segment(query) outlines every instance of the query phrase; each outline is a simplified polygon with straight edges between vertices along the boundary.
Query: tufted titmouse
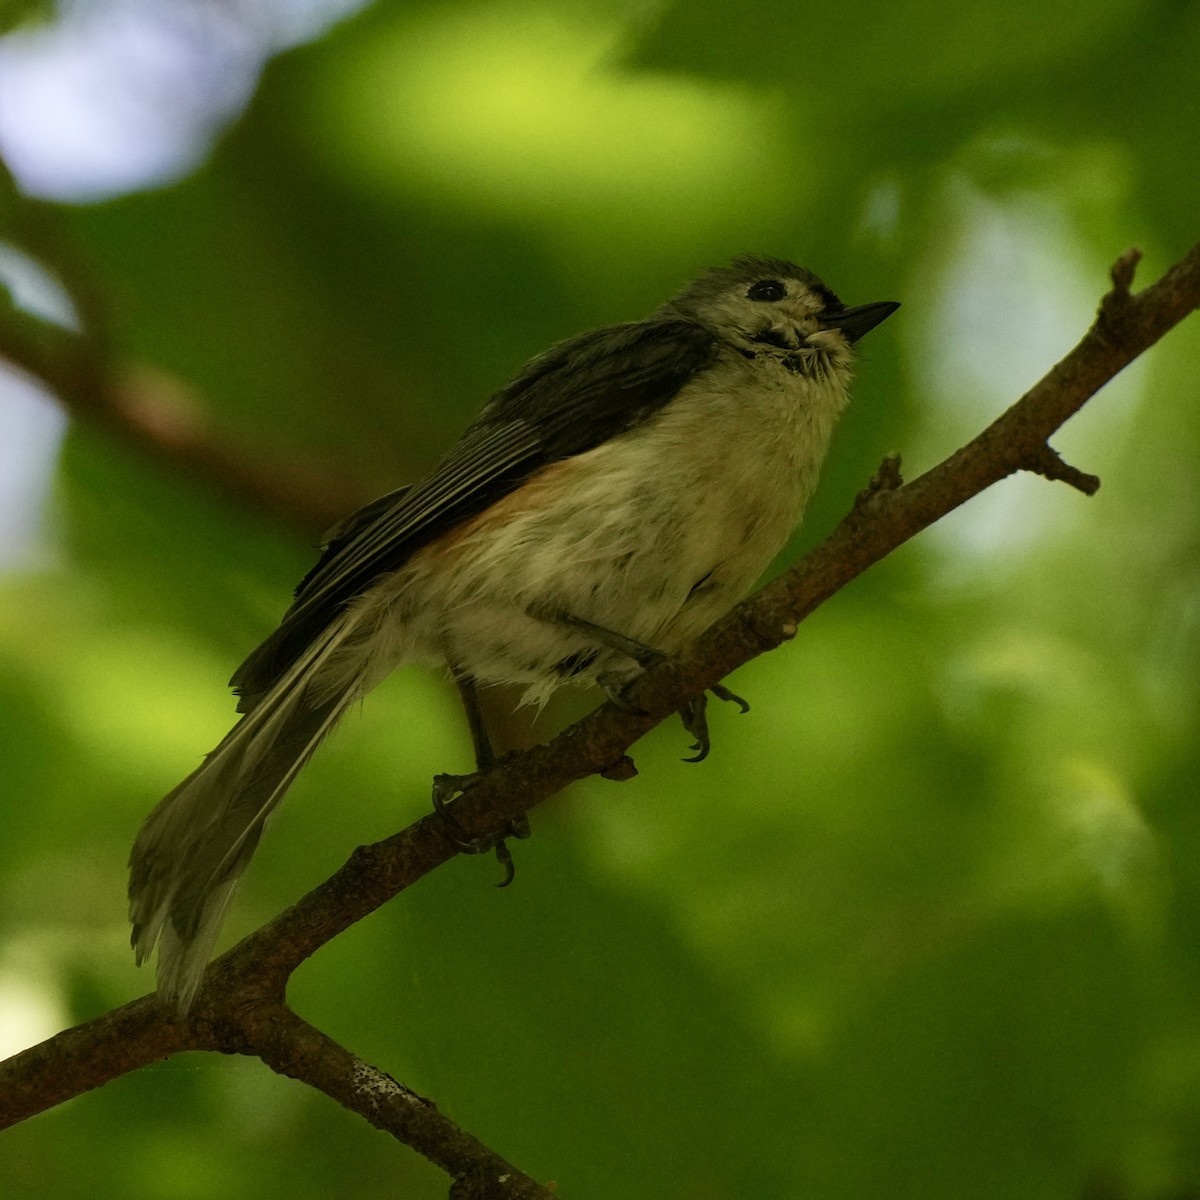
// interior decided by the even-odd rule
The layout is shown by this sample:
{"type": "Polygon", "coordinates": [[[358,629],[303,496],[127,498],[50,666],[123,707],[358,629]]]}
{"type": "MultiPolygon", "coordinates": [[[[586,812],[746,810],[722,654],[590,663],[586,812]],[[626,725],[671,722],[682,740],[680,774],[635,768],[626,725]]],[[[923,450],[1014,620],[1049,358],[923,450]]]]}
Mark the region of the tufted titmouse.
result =
{"type": "MultiPolygon", "coordinates": [[[[785,260],[748,256],[704,273],[645,320],[579,334],[531,360],[498,392],[430,474],[367,505],[330,531],[318,562],[301,582],[279,628],[240,665],[232,680],[242,718],[196,770],[162,800],[145,821],[131,854],[130,913],[139,964],[158,946],[158,991],[185,1012],[195,995],[227,907],[269,816],[314,750],[352,704],[403,663],[447,665],[463,693],[481,770],[491,764],[491,749],[475,696],[475,685],[521,684],[526,702],[538,703],[563,684],[599,683],[614,698],[640,670],[685,645],[740,600],[798,524],[847,396],[855,342],[898,308],[892,301],[847,308],[814,274],[785,260]]],[[[681,713],[702,758],[708,745],[703,696],[681,713]]]]}

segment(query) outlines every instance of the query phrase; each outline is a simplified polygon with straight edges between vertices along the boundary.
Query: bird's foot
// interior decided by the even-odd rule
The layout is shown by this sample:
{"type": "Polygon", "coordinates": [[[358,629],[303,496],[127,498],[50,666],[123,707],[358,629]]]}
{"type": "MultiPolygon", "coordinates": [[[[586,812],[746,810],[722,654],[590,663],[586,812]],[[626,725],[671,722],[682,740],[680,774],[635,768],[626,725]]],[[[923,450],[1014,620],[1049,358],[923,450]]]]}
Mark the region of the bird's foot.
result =
{"type": "MultiPolygon", "coordinates": [[[[678,711],[685,729],[695,740],[691,748],[697,753],[682,760],[688,762],[701,762],[709,755],[711,743],[707,720],[707,693],[703,693],[691,700],[678,711]]],[[[644,711],[628,699],[628,692],[634,681],[613,672],[606,672],[597,677],[597,682],[610,702],[623,711],[637,715],[644,715],[644,711]]],[[[717,699],[737,704],[742,713],[749,712],[750,706],[747,701],[723,685],[718,683],[708,689],[717,699]]],[[[658,663],[649,662],[643,664],[646,670],[658,663]]],[[[658,655],[658,661],[665,661],[666,655],[658,655]]]]}
{"type": "MultiPolygon", "coordinates": [[[[697,753],[682,760],[686,762],[701,762],[709,755],[711,747],[707,718],[707,693],[703,693],[688,702],[679,712],[684,727],[696,740],[691,748],[697,753]]],[[[708,690],[719,699],[737,704],[743,714],[748,712],[750,707],[748,702],[721,684],[715,684],[708,690]]]]}
{"type": "Polygon", "coordinates": [[[524,815],[508,821],[498,833],[489,835],[471,835],[463,827],[449,806],[452,799],[479,783],[483,776],[483,771],[463,775],[441,774],[434,776],[432,796],[433,808],[444,823],[446,838],[460,851],[467,854],[482,854],[494,850],[498,861],[504,870],[504,878],[494,886],[507,887],[515,877],[515,864],[506,842],[508,838],[526,839],[532,834],[528,820],[524,815]]]}

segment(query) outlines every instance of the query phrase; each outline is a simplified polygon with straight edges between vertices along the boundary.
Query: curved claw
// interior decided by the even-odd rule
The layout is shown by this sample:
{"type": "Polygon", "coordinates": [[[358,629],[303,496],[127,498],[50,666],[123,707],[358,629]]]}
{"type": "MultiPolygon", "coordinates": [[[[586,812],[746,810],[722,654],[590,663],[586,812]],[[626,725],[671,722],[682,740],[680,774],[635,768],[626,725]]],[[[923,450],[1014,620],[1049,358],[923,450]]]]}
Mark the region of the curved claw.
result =
{"type": "MultiPolygon", "coordinates": [[[[682,759],[686,762],[701,762],[709,755],[711,744],[706,715],[707,692],[691,700],[678,711],[686,731],[696,739],[691,748],[697,753],[682,759]]],[[[612,704],[626,713],[645,716],[645,712],[629,701],[628,690],[633,680],[616,672],[606,671],[597,676],[596,681],[612,704]]],[[[708,689],[717,699],[736,704],[743,714],[750,711],[749,702],[718,682],[708,689]]],[[[645,671],[665,660],[665,656],[646,647],[638,660],[645,671]]]]}
{"type": "Polygon", "coordinates": [[[495,846],[497,860],[503,868],[505,873],[503,879],[492,886],[498,888],[505,888],[509,886],[515,877],[515,864],[511,853],[508,848],[505,840],[501,839],[495,846]]]}
{"type": "Polygon", "coordinates": [[[707,697],[704,693],[689,702],[679,713],[685,728],[696,740],[691,748],[698,753],[682,760],[686,762],[701,762],[708,756],[711,746],[706,714],[707,697]]]}
{"type": "MultiPolygon", "coordinates": [[[[504,879],[493,885],[498,888],[504,888],[510,885],[515,876],[515,864],[505,838],[501,838],[494,846],[497,859],[505,871],[504,879]]],[[[524,840],[531,836],[531,829],[528,819],[524,814],[506,823],[505,836],[524,840]]]]}
{"type": "Polygon", "coordinates": [[[734,693],[723,685],[718,683],[714,685],[709,689],[713,695],[723,701],[734,703],[738,705],[742,714],[750,712],[750,704],[742,697],[734,693]]]}
{"type": "MultiPolygon", "coordinates": [[[[707,702],[707,694],[700,694],[679,711],[685,729],[697,739],[691,748],[697,752],[693,755],[682,760],[686,762],[701,762],[709,755],[711,744],[706,714],[707,702]]],[[[708,690],[720,700],[737,704],[742,714],[748,712],[750,708],[749,702],[719,683],[714,685],[708,690]]]]}

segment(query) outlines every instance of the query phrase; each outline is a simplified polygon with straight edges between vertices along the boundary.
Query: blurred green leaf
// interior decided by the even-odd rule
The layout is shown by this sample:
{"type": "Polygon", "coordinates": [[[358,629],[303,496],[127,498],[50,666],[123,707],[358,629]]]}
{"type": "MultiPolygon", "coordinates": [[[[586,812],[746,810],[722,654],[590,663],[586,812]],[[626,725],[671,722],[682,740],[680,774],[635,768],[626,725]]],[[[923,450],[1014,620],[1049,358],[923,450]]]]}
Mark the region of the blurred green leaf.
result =
{"type": "Polygon", "coordinates": [[[47,23],[53,19],[57,10],[56,0],[0,0],[0,35],[6,34],[24,26],[47,23]]]}

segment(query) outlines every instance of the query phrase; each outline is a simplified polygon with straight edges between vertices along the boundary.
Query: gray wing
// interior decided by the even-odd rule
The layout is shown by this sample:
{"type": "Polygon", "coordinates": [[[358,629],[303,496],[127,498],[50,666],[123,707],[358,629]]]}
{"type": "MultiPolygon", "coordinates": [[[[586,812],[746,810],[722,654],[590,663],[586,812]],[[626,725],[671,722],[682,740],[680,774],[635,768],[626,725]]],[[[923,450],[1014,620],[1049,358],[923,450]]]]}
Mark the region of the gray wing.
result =
{"type": "Polygon", "coordinates": [[[483,511],[549,463],[580,454],[646,420],[669,402],[692,376],[711,362],[718,348],[713,334],[689,320],[661,319],[600,329],[563,342],[532,361],[489,401],[475,421],[430,474],[415,484],[374,501],[331,530],[322,558],[302,580],[279,628],[244,661],[230,682],[241,698],[239,709],[247,712],[345,606],[384,574],[395,570],[440,534],[483,511]]]}

